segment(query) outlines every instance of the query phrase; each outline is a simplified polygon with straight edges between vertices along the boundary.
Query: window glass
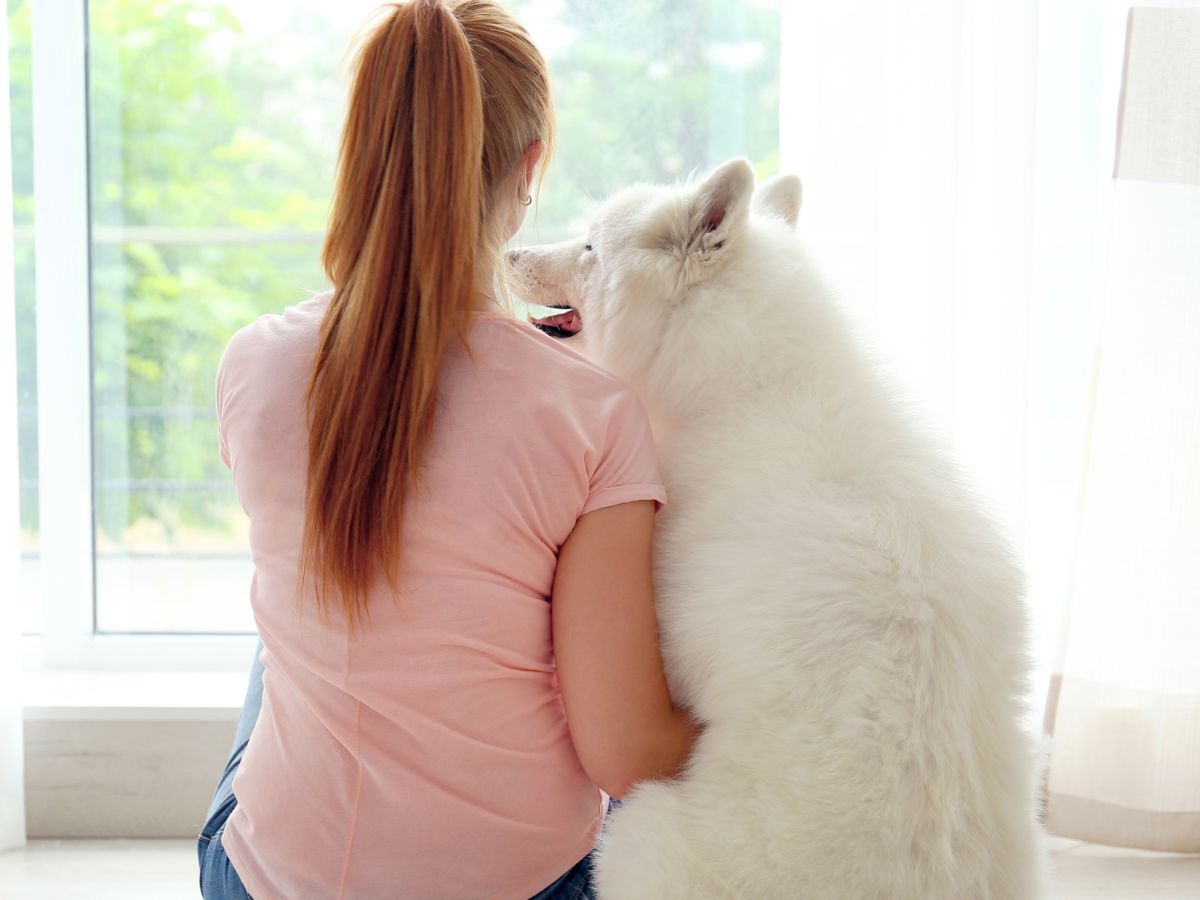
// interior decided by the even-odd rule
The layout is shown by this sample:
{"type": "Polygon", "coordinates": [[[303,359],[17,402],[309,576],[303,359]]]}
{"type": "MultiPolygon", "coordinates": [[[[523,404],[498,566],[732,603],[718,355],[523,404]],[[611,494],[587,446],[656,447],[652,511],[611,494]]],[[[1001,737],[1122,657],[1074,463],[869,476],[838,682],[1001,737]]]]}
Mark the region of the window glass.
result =
{"type": "Polygon", "coordinates": [[[325,286],[317,263],[343,94],[337,70],[352,29],[372,4],[356,3],[164,2],[158,0],[91,0],[89,18],[95,529],[97,630],[104,632],[223,632],[251,630],[246,522],[216,448],[213,377],[229,335],[261,313],[282,310],[325,286]]]}
{"type": "Polygon", "coordinates": [[[561,239],[573,233],[596,202],[632,182],[672,183],[742,154],[752,161],[761,179],[778,170],[780,17],[778,0],[667,3],[660,0],[613,0],[601,4],[528,0],[509,4],[525,22],[550,63],[556,102],[558,144],[546,186],[521,237],[526,243],[561,239]]]}
{"type": "MultiPolygon", "coordinates": [[[[212,377],[231,333],[261,313],[282,310],[326,286],[318,261],[346,89],[341,67],[351,38],[376,2],[89,0],[89,27],[95,520],[97,629],[106,632],[223,632],[251,630],[246,522],[216,448],[212,377]]],[[[601,4],[516,0],[510,4],[549,57],[556,89],[560,144],[527,241],[557,239],[575,226],[594,200],[633,180],[673,180],[737,154],[749,155],[763,175],[774,173],[778,140],[778,3],[769,2],[668,3],[634,0],[601,4]]]]}
{"type": "Polygon", "coordinates": [[[13,256],[15,279],[18,415],[18,446],[20,521],[20,587],[22,628],[27,633],[39,633],[42,624],[39,577],[40,551],[38,514],[37,359],[34,296],[35,286],[31,77],[31,6],[29,0],[7,0],[9,85],[13,179],[14,233],[13,256]]]}

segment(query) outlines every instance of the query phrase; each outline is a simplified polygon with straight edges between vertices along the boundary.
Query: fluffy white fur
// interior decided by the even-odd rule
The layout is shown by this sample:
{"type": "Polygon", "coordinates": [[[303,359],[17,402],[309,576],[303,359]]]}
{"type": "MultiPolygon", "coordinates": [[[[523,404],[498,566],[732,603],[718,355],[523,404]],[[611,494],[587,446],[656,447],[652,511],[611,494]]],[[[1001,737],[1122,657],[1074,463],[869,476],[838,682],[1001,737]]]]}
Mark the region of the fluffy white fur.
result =
{"type": "Polygon", "coordinates": [[[793,232],[800,201],[799,180],[784,175],[755,190],[751,167],[741,159],[730,161],[697,186],[630,188],[603,205],[586,238],[509,254],[519,288],[531,301],[579,309],[588,354],[638,389],[654,420],[669,493],[656,534],[656,590],[667,672],[674,698],[707,724],[683,778],[640,785],[607,825],[598,868],[598,891],[605,900],[724,898],[835,900],[1029,900],[1042,896],[1032,743],[1019,725],[1028,664],[1021,575],[1004,543],[945,457],[911,420],[851,332],[793,232]]]}

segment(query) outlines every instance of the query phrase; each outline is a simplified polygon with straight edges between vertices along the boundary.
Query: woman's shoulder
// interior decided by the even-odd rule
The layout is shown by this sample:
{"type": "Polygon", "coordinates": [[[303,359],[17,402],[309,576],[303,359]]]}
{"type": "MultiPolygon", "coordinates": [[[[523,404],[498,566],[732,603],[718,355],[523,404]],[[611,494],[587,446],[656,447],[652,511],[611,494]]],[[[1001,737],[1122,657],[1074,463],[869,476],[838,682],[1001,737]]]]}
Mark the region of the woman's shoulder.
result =
{"type": "Polygon", "coordinates": [[[602,396],[621,395],[632,391],[624,381],[591,360],[567,340],[551,337],[530,324],[514,317],[501,315],[480,316],[471,332],[472,347],[481,343],[495,351],[495,356],[505,361],[508,366],[521,369],[527,377],[542,384],[547,392],[568,391],[577,397],[580,390],[602,396]]]}
{"type": "Polygon", "coordinates": [[[477,396],[485,396],[494,403],[488,428],[496,428],[502,423],[527,435],[534,432],[556,446],[581,446],[593,485],[660,483],[649,418],[638,394],[620,378],[593,362],[568,342],[555,338],[520,320],[496,316],[483,320],[470,330],[470,345],[484,377],[474,384],[489,383],[477,396]]]}
{"type": "Polygon", "coordinates": [[[237,330],[228,341],[221,360],[221,367],[252,361],[264,362],[269,365],[272,357],[280,352],[311,351],[318,336],[321,320],[333,291],[324,291],[276,313],[262,314],[237,330]]]}

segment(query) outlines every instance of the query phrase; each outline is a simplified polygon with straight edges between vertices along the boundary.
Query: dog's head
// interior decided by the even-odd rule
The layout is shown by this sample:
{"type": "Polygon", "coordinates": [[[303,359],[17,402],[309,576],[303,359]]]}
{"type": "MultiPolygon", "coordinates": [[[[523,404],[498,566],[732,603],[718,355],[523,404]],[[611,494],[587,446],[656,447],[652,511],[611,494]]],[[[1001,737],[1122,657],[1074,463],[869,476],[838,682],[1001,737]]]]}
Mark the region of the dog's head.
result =
{"type": "Polygon", "coordinates": [[[720,345],[747,312],[728,302],[752,290],[756,262],[755,233],[789,230],[795,225],[800,203],[800,182],[794,175],[777,176],[756,189],[750,162],[740,157],[724,164],[699,183],[675,187],[635,186],[616,194],[600,208],[583,237],[509,253],[508,261],[517,293],[532,303],[564,310],[560,314],[535,321],[544,331],[580,344],[591,357],[635,386],[647,397],[670,371],[682,376],[687,355],[719,366],[712,344],[720,345]]]}

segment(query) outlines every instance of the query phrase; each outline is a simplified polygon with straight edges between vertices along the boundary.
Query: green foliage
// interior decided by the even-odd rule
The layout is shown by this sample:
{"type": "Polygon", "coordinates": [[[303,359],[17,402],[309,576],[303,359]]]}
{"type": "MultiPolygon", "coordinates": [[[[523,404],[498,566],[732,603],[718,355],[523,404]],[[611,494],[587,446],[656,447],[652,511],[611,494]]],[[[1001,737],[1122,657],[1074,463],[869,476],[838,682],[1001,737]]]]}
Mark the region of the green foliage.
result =
{"type": "Polygon", "coordinates": [[[29,0],[7,0],[9,40],[9,89],[13,167],[15,311],[16,319],[18,412],[19,416],[18,454],[21,479],[20,494],[20,511],[22,530],[28,535],[38,528],[36,404],[37,400],[34,293],[33,193],[31,74],[31,31],[32,13],[29,0]]]}
{"type": "Polygon", "coordinates": [[[315,101],[335,105],[336,73],[318,57],[313,65],[326,88],[298,93],[292,60],[272,61],[272,46],[245,42],[239,21],[226,6],[183,0],[92,0],[90,13],[94,372],[97,523],[103,534],[120,541],[127,526],[150,517],[170,534],[175,525],[220,527],[233,503],[227,475],[216,452],[213,381],[221,351],[231,334],[256,316],[298,302],[325,283],[317,268],[316,244],[255,238],[254,231],[320,232],[325,217],[333,141],[330,130],[305,131],[305,106],[315,101]],[[221,229],[213,238],[185,230],[221,229]]]}
{"type": "MultiPolygon", "coordinates": [[[[551,41],[543,41],[552,73],[559,141],[545,191],[539,200],[537,220],[525,233],[529,241],[561,239],[574,229],[595,202],[631,182],[671,183],[737,155],[748,155],[763,177],[777,170],[779,15],[777,4],[698,0],[684,4],[667,0],[568,0],[551,41]]],[[[509,4],[519,17],[538,3],[522,0],[509,4]]],[[[536,41],[539,37],[535,21],[529,22],[536,41]]]]}

